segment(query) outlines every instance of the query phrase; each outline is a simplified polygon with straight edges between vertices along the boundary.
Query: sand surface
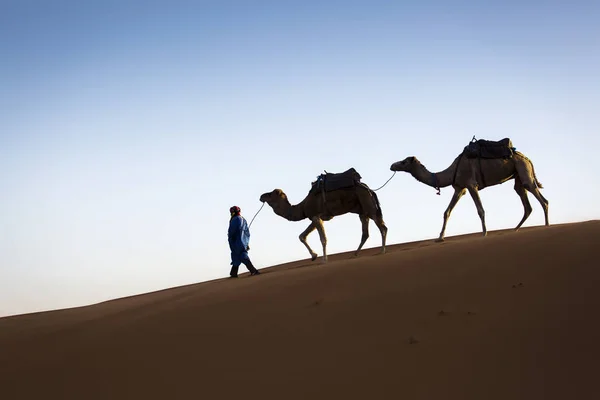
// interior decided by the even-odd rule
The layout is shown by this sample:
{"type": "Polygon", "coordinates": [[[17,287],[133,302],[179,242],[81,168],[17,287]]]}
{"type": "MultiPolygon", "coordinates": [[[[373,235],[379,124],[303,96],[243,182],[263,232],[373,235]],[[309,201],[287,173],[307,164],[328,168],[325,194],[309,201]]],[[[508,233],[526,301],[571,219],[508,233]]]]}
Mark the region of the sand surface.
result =
{"type": "Polygon", "coordinates": [[[485,239],[478,234],[449,237],[445,243],[426,241],[388,246],[388,254],[377,255],[378,247],[367,249],[356,259],[349,253],[332,255],[327,266],[305,260],[265,269],[261,276],[207,282],[111,301],[86,307],[0,318],[0,399],[470,399],[599,399],[600,391],[600,220],[578,223],[493,232],[485,239]]]}

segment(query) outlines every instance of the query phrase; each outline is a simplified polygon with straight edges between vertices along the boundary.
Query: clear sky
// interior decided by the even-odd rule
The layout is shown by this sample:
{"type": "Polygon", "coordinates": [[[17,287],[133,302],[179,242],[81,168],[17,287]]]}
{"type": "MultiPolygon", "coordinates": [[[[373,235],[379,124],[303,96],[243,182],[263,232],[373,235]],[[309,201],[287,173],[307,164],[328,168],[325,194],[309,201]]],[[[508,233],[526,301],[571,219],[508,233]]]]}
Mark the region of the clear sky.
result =
{"type": "MultiPolygon", "coordinates": [[[[66,1],[2,0],[0,8],[0,316],[74,306],[227,276],[229,271],[229,252],[226,237],[230,205],[238,205],[249,221],[261,205],[259,194],[281,187],[295,204],[303,199],[318,174],[356,168],[371,188],[380,187],[391,175],[390,164],[413,154],[434,172],[446,168],[474,135],[495,141],[509,136],[516,148],[531,158],[550,204],[551,224],[599,218],[600,178],[600,1],[281,1],[66,1]]],[[[403,172],[378,192],[389,231],[388,244],[437,237],[453,189],[442,189],[441,196],[403,172]]],[[[287,222],[266,206],[252,224],[251,257],[258,268],[309,257],[297,236],[310,222],[287,222]]],[[[522,205],[510,182],[481,191],[489,230],[515,227],[522,215],[522,205]]],[[[347,214],[325,224],[331,253],[356,249],[362,233],[357,215],[347,214]]],[[[464,196],[450,219],[447,235],[480,231],[480,222],[470,196],[464,196]]],[[[543,224],[543,211],[530,194],[534,211],[525,226],[543,224]]],[[[380,245],[379,233],[373,222],[366,248],[380,245]]],[[[322,255],[316,231],[308,241],[322,255]]]]}

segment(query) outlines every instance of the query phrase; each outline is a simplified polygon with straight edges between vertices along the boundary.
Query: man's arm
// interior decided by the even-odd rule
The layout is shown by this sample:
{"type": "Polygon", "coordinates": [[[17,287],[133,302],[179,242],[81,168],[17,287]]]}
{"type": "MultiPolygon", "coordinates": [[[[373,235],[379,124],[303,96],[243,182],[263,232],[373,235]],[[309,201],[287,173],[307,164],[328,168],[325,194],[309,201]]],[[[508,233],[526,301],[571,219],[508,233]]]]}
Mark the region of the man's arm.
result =
{"type": "Polygon", "coordinates": [[[250,233],[249,226],[246,220],[244,219],[242,224],[243,234],[247,239],[246,251],[250,250],[249,242],[250,240],[250,233]]]}
{"type": "Polygon", "coordinates": [[[230,223],[228,233],[228,240],[230,244],[234,243],[239,236],[240,234],[240,218],[236,217],[230,221],[230,223]]]}

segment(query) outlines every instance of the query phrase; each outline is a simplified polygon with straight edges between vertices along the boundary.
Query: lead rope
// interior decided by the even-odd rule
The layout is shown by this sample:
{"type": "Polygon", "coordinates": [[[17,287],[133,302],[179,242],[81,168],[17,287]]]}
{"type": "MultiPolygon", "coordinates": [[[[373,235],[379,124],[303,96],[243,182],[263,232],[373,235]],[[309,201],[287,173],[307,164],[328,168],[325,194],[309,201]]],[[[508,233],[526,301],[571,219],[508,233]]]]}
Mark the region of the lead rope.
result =
{"type": "Polygon", "coordinates": [[[260,211],[261,211],[265,204],[265,202],[263,202],[263,204],[254,216],[251,221],[248,227],[251,228],[249,227],[253,224],[252,223],[260,211]]]}

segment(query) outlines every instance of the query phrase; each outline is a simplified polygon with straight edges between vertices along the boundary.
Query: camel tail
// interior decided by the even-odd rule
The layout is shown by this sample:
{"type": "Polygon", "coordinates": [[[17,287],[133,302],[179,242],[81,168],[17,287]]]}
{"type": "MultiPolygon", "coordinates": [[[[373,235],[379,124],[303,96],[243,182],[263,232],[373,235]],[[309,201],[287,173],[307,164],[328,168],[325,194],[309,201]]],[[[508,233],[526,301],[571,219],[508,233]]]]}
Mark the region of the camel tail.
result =
{"type": "Polygon", "coordinates": [[[534,178],[534,180],[538,188],[543,189],[543,187],[542,183],[538,180],[536,176],[535,171],[533,164],[532,165],[532,170],[534,178]]]}
{"type": "Polygon", "coordinates": [[[517,154],[529,162],[531,165],[534,181],[537,187],[541,189],[543,189],[543,185],[542,184],[537,178],[535,171],[534,165],[532,161],[522,153],[521,152],[515,151],[516,155],[517,154]]]}

